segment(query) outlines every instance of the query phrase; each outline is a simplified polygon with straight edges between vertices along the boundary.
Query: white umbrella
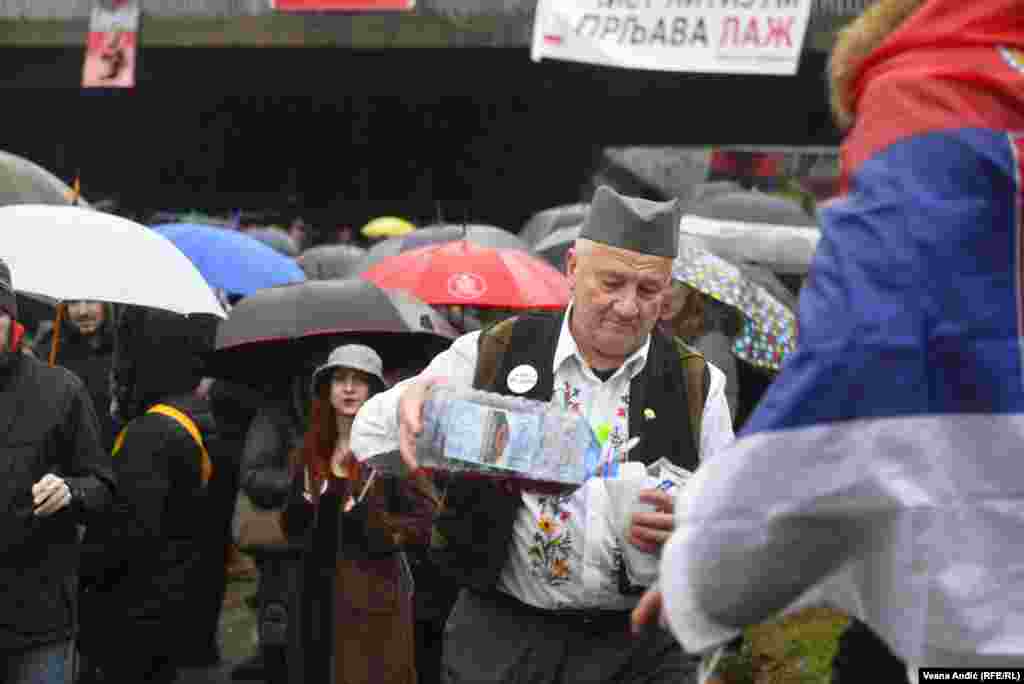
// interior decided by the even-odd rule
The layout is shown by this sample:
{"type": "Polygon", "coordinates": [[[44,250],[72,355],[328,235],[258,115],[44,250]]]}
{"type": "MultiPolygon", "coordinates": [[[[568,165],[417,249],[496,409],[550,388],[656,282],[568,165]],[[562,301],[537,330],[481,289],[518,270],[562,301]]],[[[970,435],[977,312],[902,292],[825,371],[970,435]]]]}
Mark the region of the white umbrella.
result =
{"type": "Polygon", "coordinates": [[[150,307],[185,314],[211,314],[222,318],[226,316],[213,291],[189,259],[164,237],[144,226],[120,217],[80,207],[36,205],[14,205],[0,208],[0,255],[10,268],[15,289],[25,294],[59,302],[84,299],[150,307]]]}

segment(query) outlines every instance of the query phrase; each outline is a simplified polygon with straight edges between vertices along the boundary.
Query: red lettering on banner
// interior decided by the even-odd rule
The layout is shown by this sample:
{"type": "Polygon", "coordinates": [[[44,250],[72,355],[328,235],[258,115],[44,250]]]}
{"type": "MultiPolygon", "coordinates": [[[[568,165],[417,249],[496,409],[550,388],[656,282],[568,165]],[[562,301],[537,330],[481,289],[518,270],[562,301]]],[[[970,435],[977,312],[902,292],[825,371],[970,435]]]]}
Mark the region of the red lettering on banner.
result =
{"type": "Polygon", "coordinates": [[[723,30],[721,35],[719,47],[771,47],[780,48],[793,46],[792,33],[795,21],[794,17],[765,18],[751,17],[742,23],[740,17],[731,16],[723,19],[723,30]]]}
{"type": "Polygon", "coordinates": [[[752,45],[753,46],[761,46],[758,20],[757,17],[751,17],[748,22],[743,37],[742,44],[744,47],[752,45]]]}
{"type": "Polygon", "coordinates": [[[792,47],[791,34],[794,18],[789,17],[784,20],[772,18],[768,18],[767,22],[768,28],[763,45],[770,45],[774,39],[775,47],[780,47],[783,39],[786,47],[792,47]]]}
{"type": "Polygon", "coordinates": [[[723,19],[723,29],[720,40],[720,47],[726,46],[730,41],[729,33],[732,29],[732,36],[731,41],[732,45],[739,45],[739,18],[734,16],[723,19]]]}

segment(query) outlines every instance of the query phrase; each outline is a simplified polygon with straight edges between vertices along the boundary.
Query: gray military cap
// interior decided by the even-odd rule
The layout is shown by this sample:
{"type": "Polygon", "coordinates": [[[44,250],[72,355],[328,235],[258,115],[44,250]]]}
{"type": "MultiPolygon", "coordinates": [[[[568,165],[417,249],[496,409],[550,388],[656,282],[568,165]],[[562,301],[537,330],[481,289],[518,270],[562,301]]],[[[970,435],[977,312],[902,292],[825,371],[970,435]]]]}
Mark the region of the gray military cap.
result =
{"type": "Polygon", "coordinates": [[[677,256],[679,235],[680,209],[678,200],[658,202],[621,195],[608,186],[600,186],[595,192],[587,217],[580,232],[579,237],[629,251],[673,259],[677,256]]]}

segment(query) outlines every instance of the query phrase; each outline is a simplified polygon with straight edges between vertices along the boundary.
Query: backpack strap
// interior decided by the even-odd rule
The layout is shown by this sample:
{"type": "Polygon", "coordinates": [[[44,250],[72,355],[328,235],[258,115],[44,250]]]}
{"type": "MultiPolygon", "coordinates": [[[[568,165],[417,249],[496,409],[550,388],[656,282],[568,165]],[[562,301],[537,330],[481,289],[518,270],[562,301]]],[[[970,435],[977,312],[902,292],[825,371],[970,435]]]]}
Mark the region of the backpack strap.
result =
{"type": "Polygon", "coordinates": [[[478,345],[478,356],[473,383],[473,388],[490,390],[494,385],[501,363],[510,345],[515,324],[519,317],[512,317],[495,324],[481,333],[478,345]]]}
{"type": "Polygon", "coordinates": [[[678,338],[673,338],[681,362],[686,384],[689,417],[698,453],[700,446],[703,411],[710,386],[710,372],[706,361],[702,353],[686,344],[678,338]]]}
{"type": "MultiPolygon", "coordinates": [[[[185,413],[167,404],[157,404],[147,410],[146,414],[159,414],[171,418],[187,431],[199,449],[201,454],[200,470],[202,484],[206,486],[213,474],[213,466],[200,431],[194,421],[185,413]]],[[[112,456],[117,456],[122,449],[127,430],[126,426],[117,437],[112,452],[112,456]]]]}

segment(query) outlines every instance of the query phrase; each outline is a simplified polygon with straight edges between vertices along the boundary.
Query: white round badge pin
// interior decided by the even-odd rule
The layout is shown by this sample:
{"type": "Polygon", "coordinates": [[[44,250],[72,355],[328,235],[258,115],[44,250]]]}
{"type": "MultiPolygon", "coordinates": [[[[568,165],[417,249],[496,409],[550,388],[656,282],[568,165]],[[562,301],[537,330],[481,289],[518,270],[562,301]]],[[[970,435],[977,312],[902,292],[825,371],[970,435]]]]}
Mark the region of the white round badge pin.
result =
{"type": "Polygon", "coordinates": [[[507,377],[507,385],[510,391],[517,394],[523,394],[529,391],[536,386],[539,376],[538,371],[531,365],[524,364],[516,367],[510,371],[507,377]]]}

